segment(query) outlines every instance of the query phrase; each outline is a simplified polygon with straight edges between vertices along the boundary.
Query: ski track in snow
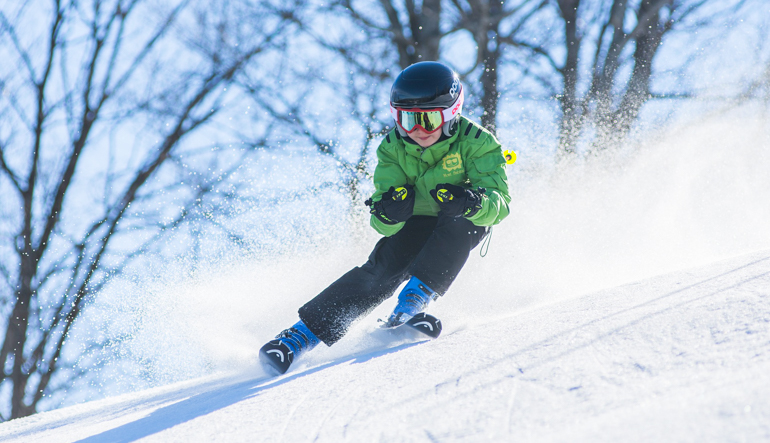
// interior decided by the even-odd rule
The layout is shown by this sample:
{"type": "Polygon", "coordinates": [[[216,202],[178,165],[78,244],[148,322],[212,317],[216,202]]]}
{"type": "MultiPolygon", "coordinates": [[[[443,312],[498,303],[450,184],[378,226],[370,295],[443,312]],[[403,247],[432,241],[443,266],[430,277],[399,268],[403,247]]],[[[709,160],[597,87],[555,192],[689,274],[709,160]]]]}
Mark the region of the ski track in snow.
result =
{"type": "MultiPolygon", "coordinates": [[[[316,357],[278,378],[267,378],[258,367],[247,373],[214,376],[43,413],[0,425],[1,442],[70,442],[309,441],[316,442],[349,441],[558,441],[613,442],[618,441],[745,442],[770,441],[770,251],[763,251],[685,271],[680,271],[518,312],[506,318],[447,329],[437,341],[393,342],[381,348],[341,357],[319,347],[316,357]]],[[[455,321],[451,316],[442,318],[446,326],[455,321]]]]}

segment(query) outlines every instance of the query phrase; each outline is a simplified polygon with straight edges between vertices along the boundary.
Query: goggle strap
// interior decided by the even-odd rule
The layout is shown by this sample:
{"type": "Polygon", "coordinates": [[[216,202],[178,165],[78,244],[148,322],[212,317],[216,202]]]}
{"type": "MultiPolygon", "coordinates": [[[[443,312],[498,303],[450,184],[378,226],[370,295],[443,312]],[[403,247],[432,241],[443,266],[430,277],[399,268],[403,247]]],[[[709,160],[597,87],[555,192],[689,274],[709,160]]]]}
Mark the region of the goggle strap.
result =
{"type": "Polygon", "coordinates": [[[442,110],[443,118],[444,118],[444,122],[448,122],[458,115],[462,113],[462,109],[464,101],[464,88],[460,87],[460,94],[458,98],[454,104],[449,108],[442,110]]]}

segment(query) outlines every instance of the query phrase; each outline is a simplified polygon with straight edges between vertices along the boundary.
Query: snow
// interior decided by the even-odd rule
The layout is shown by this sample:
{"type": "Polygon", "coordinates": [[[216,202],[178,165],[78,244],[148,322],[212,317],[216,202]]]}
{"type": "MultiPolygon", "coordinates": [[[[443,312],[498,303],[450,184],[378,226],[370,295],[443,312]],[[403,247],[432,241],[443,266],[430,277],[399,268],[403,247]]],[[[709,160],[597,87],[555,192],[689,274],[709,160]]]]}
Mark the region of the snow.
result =
{"type": "Polygon", "coordinates": [[[0,424],[0,441],[29,442],[350,441],[599,441],[708,441],[745,442],[770,441],[770,250],[763,250],[586,294],[526,308],[497,318],[460,323],[450,313],[444,316],[445,334],[433,341],[382,335],[370,317],[360,327],[361,351],[350,354],[321,346],[284,376],[269,378],[256,366],[229,374],[217,375],[43,413],[0,424]]]}
{"type": "Polygon", "coordinates": [[[409,338],[378,331],[376,320],[388,314],[393,303],[385,303],[351,329],[347,336],[333,347],[318,346],[282,377],[268,377],[256,363],[256,351],[266,340],[296,321],[296,309],[346,271],[363,262],[376,238],[319,248],[317,253],[258,262],[236,259],[191,275],[169,269],[148,271],[147,281],[128,282],[103,315],[131,335],[120,352],[141,362],[136,373],[116,371],[105,387],[159,386],[0,423],[0,442],[190,442],[401,441],[631,442],[665,441],[770,442],[770,193],[770,129],[764,117],[740,114],[718,117],[664,135],[614,164],[590,164],[552,174],[531,156],[521,155],[511,174],[513,198],[510,217],[494,229],[488,256],[481,260],[475,252],[448,293],[429,308],[443,322],[444,332],[437,341],[409,338]]]}

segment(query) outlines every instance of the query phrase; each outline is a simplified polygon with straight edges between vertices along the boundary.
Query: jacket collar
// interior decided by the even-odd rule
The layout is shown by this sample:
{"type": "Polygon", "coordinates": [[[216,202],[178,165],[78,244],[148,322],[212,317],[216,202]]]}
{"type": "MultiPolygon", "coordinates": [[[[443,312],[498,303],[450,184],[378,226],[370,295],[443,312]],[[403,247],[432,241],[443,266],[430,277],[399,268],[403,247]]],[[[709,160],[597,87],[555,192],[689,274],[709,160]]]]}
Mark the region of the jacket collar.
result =
{"type": "Polygon", "coordinates": [[[441,140],[427,148],[423,148],[417,144],[407,142],[406,140],[403,141],[407,154],[422,160],[432,166],[439,162],[447,153],[458,136],[459,131],[458,129],[451,137],[441,140]]]}

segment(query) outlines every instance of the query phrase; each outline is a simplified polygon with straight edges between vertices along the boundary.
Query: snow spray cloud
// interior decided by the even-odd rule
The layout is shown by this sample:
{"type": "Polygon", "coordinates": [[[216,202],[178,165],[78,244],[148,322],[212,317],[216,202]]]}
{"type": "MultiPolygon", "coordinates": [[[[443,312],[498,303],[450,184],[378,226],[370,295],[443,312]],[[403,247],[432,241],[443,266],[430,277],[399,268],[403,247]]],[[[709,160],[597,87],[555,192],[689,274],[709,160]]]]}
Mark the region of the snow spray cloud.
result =
{"type": "Polygon", "coordinates": [[[669,131],[658,140],[638,147],[629,157],[622,160],[597,158],[548,175],[512,171],[510,179],[513,199],[510,218],[494,230],[491,251],[486,259],[472,260],[451,291],[463,300],[462,310],[483,316],[493,312],[504,313],[534,304],[548,303],[560,298],[578,296],[587,292],[631,282],[662,273],[687,268],[752,251],[770,248],[770,126],[767,118],[743,109],[726,116],[714,117],[669,131]]]}
{"type": "MultiPolygon", "coordinates": [[[[623,160],[605,161],[598,159],[547,173],[529,164],[525,155],[508,171],[512,193],[511,216],[494,229],[488,256],[480,258],[476,249],[449,293],[432,305],[431,310],[443,319],[448,332],[489,317],[511,316],[529,307],[606,288],[756,250],[770,248],[768,225],[770,218],[770,127],[765,120],[732,114],[668,132],[659,140],[640,147],[623,160]]],[[[133,324],[122,353],[129,356],[135,368],[127,377],[137,377],[146,385],[160,384],[227,369],[245,370],[255,367],[256,353],[262,343],[297,320],[296,309],[352,267],[364,263],[377,238],[372,232],[359,240],[321,245],[310,253],[287,257],[226,260],[196,272],[192,278],[170,263],[164,271],[165,277],[139,284],[123,296],[135,298],[132,309],[119,310],[115,323],[133,324]]],[[[323,346],[311,356],[313,361],[347,355],[369,345],[363,339],[376,328],[376,318],[386,315],[393,303],[388,301],[352,329],[348,339],[327,350],[323,346]]],[[[339,224],[328,218],[322,221],[339,229],[339,224]]]]}
{"type": "MultiPolygon", "coordinates": [[[[147,388],[222,371],[240,371],[255,367],[259,346],[297,320],[297,309],[340,275],[365,260],[377,236],[372,232],[350,234],[355,230],[346,228],[346,198],[327,192],[310,198],[322,198],[329,211],[308,210],[319,203],[301,194],[302,186],[288,180],[280,162],[297,161],[290,153],[282,157],[277,155],[257,164],[258,169],[243,175],[257,178],[250,184],[266,204],[251,204],[250,211],[237,220],[239,232],[246,232],[245,240],[251,243],[251,249],[243,250],[227,247],[228,239],[207,233],[195,232],[204,259],[192,259],[185,255],[174,258],[144,257],[139,269],[130,276],[118,277],[93,307],[89,315],[90,321],[102,324],[98,336],[119,337],[99,354],[80,359],[84,368],[99,369],[98,392],[90,398],[147,388]],[[291,189],[280,180],[299,188],[291,189]]],[[[307,176],[326,183],[334,172],[315,163],[320,170],[307,176]]],[[[175,243],[189,243],[191,239],[180,234],[175,243]]],[[[83,335],[93,335],[92,331],[84,329],[83,335]]]]}
{"type": "Polygon", "coordinates": [[[316,253],[306,257],[286,256],[269,260],[239,257],[190,273],[182,263],[167,263],[160,276],[135,278],[100,304],[101,317],[109,319],[104,334],[124,337],[103,358],[102,377],[110,377],[99,389],[104,396],[147,388],[220,372],[241,372],[256,369],[257,351],[264,342],[297,320],[297,308],[339,276],[341,272],[359,264],[357,258],[368,254],[362,249],[353,253],[338,248],[333,254],[332,266],[316,253]]]}

